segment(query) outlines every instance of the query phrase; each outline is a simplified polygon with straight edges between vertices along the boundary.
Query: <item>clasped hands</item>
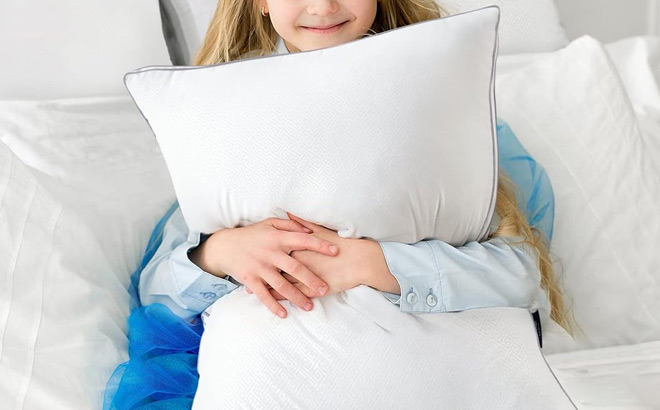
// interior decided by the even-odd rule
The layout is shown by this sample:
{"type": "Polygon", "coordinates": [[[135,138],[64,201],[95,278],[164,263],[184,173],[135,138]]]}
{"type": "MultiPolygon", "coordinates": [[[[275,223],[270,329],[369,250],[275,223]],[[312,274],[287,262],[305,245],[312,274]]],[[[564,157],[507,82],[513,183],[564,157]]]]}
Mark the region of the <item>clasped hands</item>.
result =
{"type": "MultiPolygon", "coordinates": [[[[338,246],[338,252],[333,256],[310,250],[294,250],[290,252],[290,256],[306,266],[311,271],[327,284],[329,288],[325,295],[338,293],[362,284],[369,285],[373,282],[373,277],[387,267],[380,245],[375,241],[370,239],[348,238],[342,238],[335,231],[295,216],[287,212],[288,217],[312,231],[310,234],[338,246]]],[[[307,295],[315,294],[308,287],[287,272],[281,271],[283,277],[307,295]]],[[[268,290],[277,301],[287,299],[269,285],[268,290]]],[[[253,292],[246,287],[248,294],[253,292]]]]}

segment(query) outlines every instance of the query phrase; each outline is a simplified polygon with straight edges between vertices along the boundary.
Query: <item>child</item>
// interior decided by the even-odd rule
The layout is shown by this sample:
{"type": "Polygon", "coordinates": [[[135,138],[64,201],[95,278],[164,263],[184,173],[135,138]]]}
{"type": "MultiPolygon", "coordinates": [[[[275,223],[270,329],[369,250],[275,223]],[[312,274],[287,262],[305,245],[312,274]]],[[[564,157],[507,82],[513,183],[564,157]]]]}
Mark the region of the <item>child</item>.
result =
{"type": "MultiPolygon", "coordinates": [[[[523,307],[541,314],[543,321],[550,317],[572,334],[547,249],[553,222],[547,223],[552,197],[532,211],[546,212],[546,231],[530,226],[524,214],[518,207],[513,183],[500,173],[496,212],[487,241],[453,247],[439,240],[425,240],[412,244],[339,237],[335,232],[290,215],[290,219],[271,218],[248,226],[224,229],[207,236],[189,231],[178,208],[165,226],[163,240],[156,253],[142,271],[139,288],[142,304],[161,303],[183,318],[190,319],[199,314],[216,300],[235,290],[242,284],[276,315],[286,318],[286,310],[277,300],[287,299],[302,309],[312,310],[312,298],[342,291],[364,283],[378,290],[404,312],[417,313],[448,312],[480,307],[497,306],[523,307]]],[[[367,35],[446,15],[445,11],[432,0],[221,0],[218,6],[195,61],[196,65],[216,64],[249,57],[317,49],[356,40],[367,35]]],[[[547,181],[542,169],[538,168],[542,181],[547,181]]],[[[498,121],[498,134],[506,125],[498,121]]]]}

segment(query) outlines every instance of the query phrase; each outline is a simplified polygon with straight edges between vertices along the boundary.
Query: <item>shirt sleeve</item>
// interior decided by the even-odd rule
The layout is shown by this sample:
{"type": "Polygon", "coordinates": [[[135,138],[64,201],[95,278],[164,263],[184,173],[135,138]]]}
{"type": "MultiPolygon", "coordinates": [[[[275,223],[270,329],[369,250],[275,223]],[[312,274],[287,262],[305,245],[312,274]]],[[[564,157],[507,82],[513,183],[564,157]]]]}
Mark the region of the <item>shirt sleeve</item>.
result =
{"type": "MultiPolygon", "coordinates": [[[[520,239],[497,237],[484,242],[472,242],[460,247],[454,247],[440,240],[424,240],[413,244],[379,241],[388,266],[400,285],[402,295],[386,292],[381,292],[391,302],[400,306],[401,312],[424,313],[457,311],[474,308],[502,306],[527,308],[530,312],[539,311],[541,322],[549,320],[550,306],[547,294],[540,286],[541,276],[534,253],[527,248],[511,243],[520,239]]],[[[513,181],[517,188],[516,194],[530,224],[541,231],[548,245],[552,237],[554,217],[554,196],[549,179],[543,167],[532,158],[522,145],[506,122],[497,118],[499,165],[513,181]]],[[[491,234],[497,228],[499,217],[495,213],[490,229],[491,234]]]]}
{"type": "Polygon", "coordinates": [[[145,266],[140,275],[139,294],[142,304],[160,303],[167,306],[176,314],[185,319],[189,319],[199,314],[218,299],[237,289],[240,283],[218,277],[201,269],[189,259],[188,253],[206,239],[208,236],[189,230],[178,207],[164,226],[162,242],[151,259],[145,266]]]}
{"type": "Polygon", "coordinates": [[[400,285],[402,295],[386,292],[381,292],[389,300],[400,307],[402,312],[419,313],[451,312],[475,308],[492,307],[517,307],[526,308],[531,312],[539,310],[540,315],[548,315],[549,303],[545,292],[540,286],[541,277],[539,269],[527,246],[511,243],[521,238],[496,237],[483,242],[470,242],[463,246],[454,247],[440,240],[425,240],[412,244],[384,241],[379,241],[389,269],[400,285]]]}
{"type": "Polygon", "coordinates": [[[530,225],[539,229],[547,246],[549,247],[553,236],[553,230],[555,209],[554,192],[549,178],[543,166],[534,159],[519,141],[510,126],[499,117],[497,123],[498,149],[498,161],[500,169],[513,181],[516,187],[516,198],[530,225]]]}

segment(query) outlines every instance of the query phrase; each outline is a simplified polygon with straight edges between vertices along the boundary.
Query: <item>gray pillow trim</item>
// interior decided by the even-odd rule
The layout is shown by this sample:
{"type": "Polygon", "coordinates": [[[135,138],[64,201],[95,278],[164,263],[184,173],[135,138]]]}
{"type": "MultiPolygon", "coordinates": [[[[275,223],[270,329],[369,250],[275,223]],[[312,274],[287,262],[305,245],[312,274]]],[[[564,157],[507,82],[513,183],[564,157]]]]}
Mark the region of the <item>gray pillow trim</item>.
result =
{"type": "Polygon", "coordinates": [[[494,180],[492,185],[494,190],[491,194],[491,200],[485,222],[476,241],[481,241],[486,240],[489,234],[490,228],[494,213],[497,198],[499,165],[498,158],[498,141],[496,125],[497,111],[495,93],[496,66],[499,47],[499,27],[501,19],[501,11],[499,6],[493,5],[491,7],[496,7],[498,10],[498,16],[495,28],[495,42],[492,55],[492,63],[491,80],[489,89],[489,99],[491,118],[491,134],[493,138],[493,176],[494,180]],[[494,98],[490,98],[491,92],[494,98]]]}

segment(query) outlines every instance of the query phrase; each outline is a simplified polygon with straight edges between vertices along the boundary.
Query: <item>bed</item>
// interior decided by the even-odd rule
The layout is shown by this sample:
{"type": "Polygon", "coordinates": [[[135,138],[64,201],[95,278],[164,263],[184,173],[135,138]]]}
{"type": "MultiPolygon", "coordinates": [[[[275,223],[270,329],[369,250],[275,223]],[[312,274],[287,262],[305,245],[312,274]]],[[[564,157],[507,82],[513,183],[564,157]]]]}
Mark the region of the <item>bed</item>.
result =
{"type": "MultiPolygon", "coordinates": [[[[191,56],[171,39],[198,19],[208,18],[208,9],[182,12],[185,1],[118,1],[108,4],[95,0],[78,7],[70,0],[56,7],[43,0],[29,6],[14,0],[0,4],[0,49],[11,65],[4,67],[0,81],[0,400],[6,409],[101,409],[106,383],[116,366],[128,359],[129,276],[139,265],[153,228],[176,199],[165,162],[153,134],[121,82],[124,73],[146,65],[184,64],[191,56]],[[21,27],[29,20],[39,27],[36,35],[21,27]]],[[[612,199],[591,204],[589,215],[576,212],[571,203],[577,188],[557,195],[556,240],[553,245],[565,289],[583,326],[584,337],[571,341],[557,325],[543,328],[543,358],[577,409],[660,409],[660,326],[657,302],[660,298],[660,273],[652,244],[660,239],[656,201],[660,199],[660,44],[657,1],[641,2],[628,10],[631,23],[613,34],[605,26],[615,15],[604,9],[598,24],[581,25],[585,9],[595,7],[588,1],[540,2],[530,8],[512,0],[497,1],[504,13],[497,73],[498,112],[520,136],[526,136],[525,146],[547,169],[557,192],[571,182],[587,197],[612,199]],[[589,239],[616,248],[633,241],[636,265],[616,276],[607,267],[625,263],[625,255],[614,254],[612,261],[586,247],[585,232],[593,232],[589,239]],[[599,174],[622,175],[611,188],[597,183],[599,174]],[[579,150],[567,144],[581,132],[603,139],[579,140],[579,150]],[[611,158],[608,167],[596,168],[596,158],[611,158]],[[575,220],[590,224],[581,230],[573,226],[575,220]],[[603,144],[593,150],[594,140],[603,144]]],[[[474,8],[492,3],[470,0],[474,8]]]]}

